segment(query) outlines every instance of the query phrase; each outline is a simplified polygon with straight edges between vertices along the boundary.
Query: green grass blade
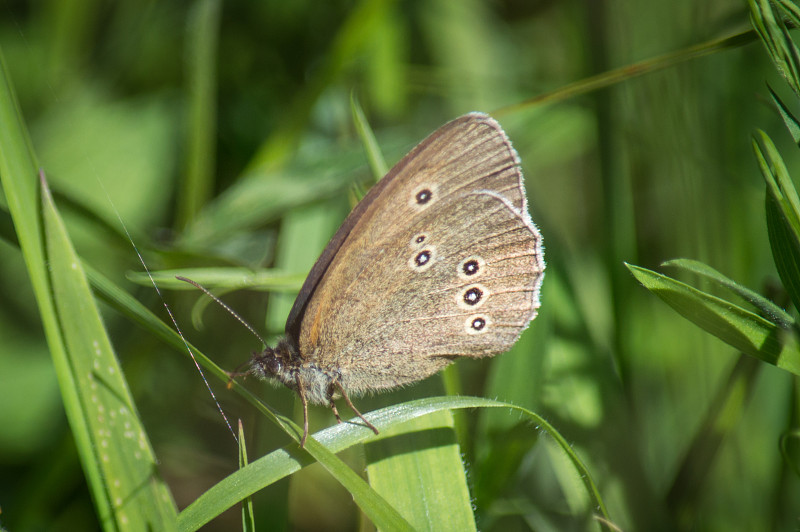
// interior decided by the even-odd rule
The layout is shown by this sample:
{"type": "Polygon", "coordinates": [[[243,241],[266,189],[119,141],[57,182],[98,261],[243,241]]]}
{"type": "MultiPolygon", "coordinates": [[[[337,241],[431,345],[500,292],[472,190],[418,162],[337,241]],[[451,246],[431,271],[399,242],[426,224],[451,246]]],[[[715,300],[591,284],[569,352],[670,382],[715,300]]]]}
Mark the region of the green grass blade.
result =
{"type": "Polygon", "coordinates": [[[762,142],[754,140],[753,145],[758,164],[767,186],[766,203],[766,214],[769,238],[775,264],[782,281],[796,308],[800,308],[800,199],[781,157],[771,140],[765,133],[759,131],[756,138],[762,142]]]}
{"type": "Polygon", "coordinates": [[[166,485],[157,475],[157,462],[99,314],[85,275],[46,185],[43,180],[43,216],[47,255],[56,312],[66,349],[67,360],[59,366],[70,373],[60,379],[73,385],[77,402],[71,405],[73,417],[81,417],[80,426],[86,430],[86,439],[79,440],[80,452],[84,460],[93,462],[99,473],[93,493],[102,493],[107,500],[101,505],[109,511],[99,516],[104,528],[113,530],[121,528],[170,530],[175,528],[176,508],[166,485]]]}
{"type": "Polygon", "coordinates": [[[353,120],[357,131],[366,151],[369,164],[376,182],[388,173],[389,169],[372,130],[365,116],[364,111],[354,93],[351,93],[351,108],[353,116],[353,120]]]}
{"type": "MultiPolygon", "coordinates": [[[[207,491],[181,513],[178,518],[180,530],[195,530],[220,513],[246,497],[312,463],[312,459],[293,445],[271,453],[253,462],[249,466],[230,475],[207,491]]],[[[553,438],[574,466],[577,475],[593,502],[601,530],[611,530],[606,523],[611,521],[599,492],[588,470],[566,440],[545,420],[530,410],[507,403],[476,397],[452,397],[448,396],[420,399],[392,406],[365,414],[366,418],[383,432],[410,420],[442,410],[470,408],[506,408],[520,412],[532,422],[538,429],[542,429],[553,438]]],[[[370,429],[356,423],[339,423],[313,435],[314,447],[321,446],[329,452],[335,453],[374,437],[370,429]]]]}
{"type": "MultiPolygon", "coordinates": [[[[243,531],[247,532],[256,531],[252,499],[248,497],[243,501],[242,510],[243,531]]],[[[244,431],[242,422],[239,419],[238,428],[239,458],[239,465],[240,469],[247,466],[249,462],[246,448],[244,431]]]]}
{"type": "Polygon", "coordinates": [[[775,5],[780,8],[793,24],[795,28],[800,27],[800,6],[793,2],[788,0],[776,0],[775,5]]]}
{"type": "Polygon", "coordinates": [[[800,348],[795,335],[760,316],[730,302],[703,292],[686,284],[647,269],[628,264],[628,268],[640,283],[671,306],[680,314],[700,327],[737,349],[760,360],[774,365],[800,376],[800,348]]]}
{"type": "Polygon", "coordinates": [[[216,120],[216,72],[217,52],[221,5],[220,0],[202,0],[195,5],[192,11],[188,27],[189,44],[187,45],[188,59],[188,121],[186,129],[187,136],[186,140],[187,148],[185,173],[177,196],[177,227],[185,227],[208,201],[212,192],[215,169],[215,140],[217,135],[216,120]]]}
{"type": "Polygon", "coordinates": [[[114,530],[129,524],[167,530],[174,528],[176,509],[164,484],[154,475],[155,461],[114,357],[76,257],[48,194],[45,195],[43,227],[36,175],[37,171],[26,129],[3,60],[0,56],[0,176],[23,256],[27,265],[59,383],[63,402],[97,512],[104,527],[114,530]],[[104,372],[114,371],[101,380],[95,372],[94,363],[104,372]],[[47,239],[48,259],[45,258],[44,234],[47,239]],[[125,421],[130,422],[130,428],[122,426],[125,421]],[[88,362],[88,366],[79,364],[79,360],[88,362]]]}
{"type": "Polygon", "coordinates": [[[333,197],[347,188],[353,181],[363,163],[363,152],[354,149],[334,151],[332,145],[313,150],[303,161],[277,172],[250,174],[233,185],[206,207],[180,237],[179,246],[192,249],[206,249],[213,244],[226,241],[234,233],[260,227],[281,217],[294,208],[333,197]]]}
{"type": "Polygon", "coordinates": [[[234,289],[245,289],[284,292],[298,292],[305,278],[305,273],[293,273],[278,269],[268,269],[256,270],[245,268],[223,267],[225,268],[188,268],[172,270],[163,270],[151,271],[149,276],[146,272],[134,272],[127,274],[127,279],[144,286],[151,286],[151,275],[160,288],[180,290],[198,290],[186,282],[175,279],[179,275],[191,279],[209,288],[234,289]]]}
{"type": "Polygon", "coordinates": [[[775,304],[759,294],[745,287],[723,275],[713,268],[701,262],[689,259],[675,259],[663,263],[663,266],[669,266],[678,268],[684,271],[699,275],[715,284],[736,294],[754,306],[762,317],[786,329],[794,326],[795,322],[791,315],[775,304]]]}
{"type": "Polygon", "coordinates": [[[497,117],[514,113],[534,107],[565,101],[579,96],[617,85],[623,82],[648,74],[673,67],[689,61],[752,43],[756,38],[756,32],[751,30],[734,33],[725,37],[713,39],[703,43],[627,65],[581,79],[563,86],[555,90],[542,93],[521,102],[502,107],[491,112],[493,116],[497,117]]]}
{"type": "Polygon", "coordinates": [[[749,0],[751,20],[754,27],[758,33],[778,71],[797,94],[800,94],[800,54],[780,16],[777,17],[770,0],[749,0]]]}
{"type": "Polygon", "coordinates": [[[800,123],[770,86],[768,85],[769,91],[779,113],[791,135],[795,143],[796,144],[800,145],[800,123]]]}
{"type": "Polygon", "coordinates": [[[800,302],[800,243],[797,239],[797,235],[792,231],[779,202],[770,194],[768,189],[765,199],[765,206],[768,235],[775,265],[782,282],[797,309],[800,302]]]}
{"type": "Polygon", "coordinates": [[[476,530],[476,526],[466,476],[454,427],[453,417],[450,411],[441,411],[430,415],[414,419],[381,432],[377,439],[371,440],[365,444],[368,480],[375,490],[389,500],[412,524],[417,530],[444,530],[463,531],[476,530]]]}

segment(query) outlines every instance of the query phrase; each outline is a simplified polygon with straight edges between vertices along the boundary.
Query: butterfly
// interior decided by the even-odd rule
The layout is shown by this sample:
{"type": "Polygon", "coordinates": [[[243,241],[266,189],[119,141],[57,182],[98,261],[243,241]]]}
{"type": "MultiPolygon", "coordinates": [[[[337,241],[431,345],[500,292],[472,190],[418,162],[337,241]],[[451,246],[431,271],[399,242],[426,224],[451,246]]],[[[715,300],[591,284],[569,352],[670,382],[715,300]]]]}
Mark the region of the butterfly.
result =
{"type": "Polygon", "coordinates": [[[379,430],[358,411],[349,397],[413,383],[434,374],[461,357],[488,357],[509,350],[537,313],[544,268],[542,237],[529,216],[519,157],[499,124],[485,113],[470,113],[441,126],[396,164],[361,200],[336,232],[309,273],[287,318],[284,337],[275,345],[253,355],[247,373],[277,381],[299,393],[304,415],[302,447],[308,436],[308,403],[329,405],[338,422],[342,421],[334,401],[339,395],[376,435],[379,430]]]}

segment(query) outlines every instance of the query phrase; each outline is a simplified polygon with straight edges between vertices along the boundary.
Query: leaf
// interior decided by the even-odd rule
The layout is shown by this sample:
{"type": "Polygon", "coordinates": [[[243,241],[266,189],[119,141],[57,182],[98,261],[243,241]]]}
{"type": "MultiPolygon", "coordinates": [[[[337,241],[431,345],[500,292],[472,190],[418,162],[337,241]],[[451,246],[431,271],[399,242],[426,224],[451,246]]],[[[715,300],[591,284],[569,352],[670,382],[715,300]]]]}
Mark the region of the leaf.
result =
{"type": "Polygon", "coordinates": [[[156,462],[113,353],[78,260],[48,191],[43,188],[41,197],[37,188],[35,157],[3,60],[0,56],[0,178],[16,233],[32,284],[63,399],[63,403],[88,485],[102,525],[109,529],[174,529],[177,510],[165,485],[156,475],[156,462]]]}
{"type": "Polygon", "coordinates": [[[79,259],[73,248],[63,223],[56,210],[45,181],[42,176],[43,218],[48,262],[56,313],[66,349],[64,364],[58,364],[58,371],[69,375],[60,375],[60,382],[72,385],[75,402],[70,401],[73,419],[78,417],[86,432],[77,445],[86,446],[81,453],[84,461],[92,461],[100,476],[93,480],[106,496],[107,512],[100,512],[100,519],[105,528],[120,528],[174,530],[177,510],[166,485],[157,473],[157,461],[106,332],[79,259]]]}
{"type": "Polygon", "coordinates": [[[792,40],[788,30],[781,17],[777,16],[769,0],[749,0],[751,20],[753,26],[758,33],[777,69],[796,93],[800,95],[800,52],[792,40]]]}
{"type": "Polygon", "coordinates": [[[389,169],[372,130],[365,116],[364,111],[354,93],[351,96],[351,107],[354,123],[366,151],[371,170],[376,182],[388,173],[389,169]]]}
{"type": "Polygon", "coordinates": [[[175,277],[180,276],[189,278],[209,288],[244,289],[285,292],[298,292],[305,278],[305,273],[298,274],[276,269],[267,269],[255,270],[247,268],[223,267],[225,268],[189,268],[144,272],[132,272],[127,275],[127,279],[144,286],[152,286],[153,281],[162,288],[180,290],[197,290],[189,284],[179,280],[175,277]]]}
{"type": "MultiPolygon", "coordinates": [[[[256,531],[252,499],[248,497],[243,501],[242,510],[243,532],[256,531]]],[[[245,441],[244,429],[241,420],[239,420],[238,427],[239,461],[239,467],[242,468],[248,464],[248,459],[245,441]]]]}
{"type": "MultiPolygon", "coordinates": [[[[311,459],[293,445],[275,451],[251,463],[245,468],[235,472],[208,490],[178,516],[180,530],[195,530],[246,497],[312,463],[311,459]]],[[[598,523],[603,530],[611,530],[606,523],[611,521],[601,497],[586,467],[565,439],[545,420],[530,410],[511,404],[478,397],[452,397],[448,396],[420,399],[392,406],[365,414],[366,418],[383,432],[406,421],[443,410],[467,408],[509,408],[520,412],[535,424],[537,429],[542,429],[549,434],[565,453],[575,468],[577,476],[583,484],[599,515],[598,523]]],[[[317,433],[306,442],[322,446],[332,453],[337,453],[353,445],[375,437],[371,430],[356,423],[343,423],[332,426],[317,433]]],[[[299,427],[295,427],[298,438],[300,433],[299,427]]]]}
{"type": "Polygon", "coordinates": [[[770,86],[768,84],[768,89],[779,113],[792,137],[795,143],[796,144],[800,145],[800,123],[770,86]]]}
{"type": "Polygon", "coordinates": [[[697,274],[709,280],[715,284],[736,294],[754,306],[762,317],[786,329],[795,325],[794,318],[774,303],[757,293],[739,284],[725,276],[713,268],[701,262],[689,259],[674,259],[666,262],[662,265],[676,267],[684,271],[697,274]]]}
{"type": "Polygon", "coordinates": [[[795,335],[775,324],[739,306],[653,271],[633,265],[625,264],[643,286],[658,296],[675,309],[681,315],[740,351],[800,376],[800,349],[795,335]]]}
{"type": "Polygon", "coordinates": [[[476,526],[467,481],[467,477],[456,436],[451,411],[444,410],[397,425],[381,432],[379,436],[366,442],[364,448],[367,461],[367,476],[374,489],[385,497],[408,519],[417,530],[448,530],[461,531],[476,530],[476,526]]]}
{"type": "Polygon", "coordinates": [[[768,232],[774,261],[780,277],[796,308],[800,308],[800,199],[781,157],[771,140],[764,132],[758,131],[753,146],[759,167],[767,185],[766,202],[766,212],[768,232]]]}

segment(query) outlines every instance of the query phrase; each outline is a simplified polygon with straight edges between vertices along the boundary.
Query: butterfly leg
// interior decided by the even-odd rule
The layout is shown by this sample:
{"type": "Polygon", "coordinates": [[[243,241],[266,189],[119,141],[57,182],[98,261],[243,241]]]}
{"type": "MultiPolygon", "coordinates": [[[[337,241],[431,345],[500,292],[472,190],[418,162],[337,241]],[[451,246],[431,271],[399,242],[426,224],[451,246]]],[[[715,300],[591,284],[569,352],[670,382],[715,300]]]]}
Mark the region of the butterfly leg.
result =
{"type": "Polygon", "coordinates": [[[335,389],[333,383],[328,386],[327,394],[329,405],[338,423],[342,423],[343,422],[334,401],[333,396],[335,389]]]}
{"type": "Polygon", "coordinates": [[[376,435],[380,433],[374,425],[364,418],[364,417],[351,401],[349,397],[340,382],[336,381],[335,384],[338,388],[347,404],[355,413],[376,435]]]}
{"type": "Polygon", "coordinates": [[[306,396],[305,391],[300,378],[300,374],[295,374],[295,379],[299,396],[301,400],[303,411],[304,422],[303,423],[303,435],[301,439],[300,446],[302,448],[304,447],[308,434],[309,430],[308,415],[308,405],[306,396]]]}

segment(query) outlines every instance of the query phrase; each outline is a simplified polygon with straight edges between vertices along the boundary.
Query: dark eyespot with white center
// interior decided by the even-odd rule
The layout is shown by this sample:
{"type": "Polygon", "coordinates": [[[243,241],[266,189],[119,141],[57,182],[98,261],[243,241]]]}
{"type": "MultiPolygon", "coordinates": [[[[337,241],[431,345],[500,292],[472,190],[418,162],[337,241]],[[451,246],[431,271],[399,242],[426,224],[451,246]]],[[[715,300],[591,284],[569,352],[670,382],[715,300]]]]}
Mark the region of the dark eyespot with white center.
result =
{"type": "Polygon", "coordinates": [[[432,198],[433,194],[431,190],[426,188],[427,189],[420,190],[415,196],[416,204],[423,205],[429,202],[432,198]]]}
{"type": "Polygon", "coordinates": [[[428,240],[428,235],[425,233],[420,233],[413,236],[412,237],[409,244],[412,249],[417,249],[421,248],[424,243],[428,240]]]}
{"type": "Polygon", "coordinates": [[[474,284],[462,288],[458,294],[457,299],[458,306],[463,309],[473,309],[482,305],[490,297],[490,292],[484,285],[474,284]]]}
{"type": "Polygon", "coordinates": [[[489,330],[490,322],[488,315],[474,315],[467,318],[465,325],[465,329],[468,334],[473,334],[473,335],[486,333],[489,330]]]}
{"type": "Polygon", "coordinates": [[[457,273],[460,278],[473,280],[482,275],[483,275],[486,269],[486,264],[482,257],[475,255],[466,258],[460,262],[457,268],[457,273]]]}
{"type": "Polygon", "coordinates": [[[414,271],[423,271],[432,266],[435,261],[436,255],[435,247],[431,246],[429,246],[417,251],[413,251],[409,259],[408,264],[414,271]]]}
{"type": "Polygon", "coordinates": [[[465,292],[463,296],[463,301],[469,305],[473,306],[479,303],[484,293],[477,287],[472,287],[465,292]]]}
{"type": "Polygon", "coordinates": [[[409,193],[408,202],[412,209],[419,211],[420,210],[425,209],[436,203],[438,199],[438,186],[434,183],[423,183],[409,193]]]}

